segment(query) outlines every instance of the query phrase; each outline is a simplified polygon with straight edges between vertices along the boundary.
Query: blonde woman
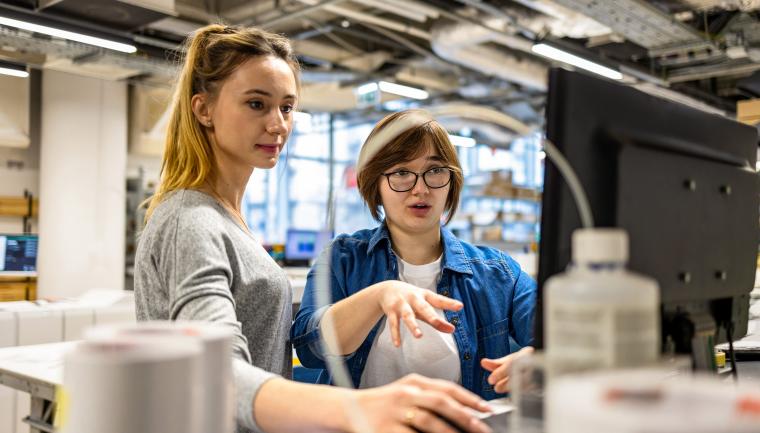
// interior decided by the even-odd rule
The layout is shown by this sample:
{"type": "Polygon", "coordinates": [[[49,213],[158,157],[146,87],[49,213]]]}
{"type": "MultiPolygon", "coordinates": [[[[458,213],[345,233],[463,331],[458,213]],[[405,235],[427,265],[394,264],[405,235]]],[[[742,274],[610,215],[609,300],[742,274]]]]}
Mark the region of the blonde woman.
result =
{"type": "Polygon", "coordinates": [[[250,234],[240,212],[244,190],[254,169],[270,169],[275,166],[292,128],[293,114],[299,99],[299,67],[287,39],[256,29],[212,25],[199,29],[187,42],[186,56],[176,87],[173,109],[167,135],[159,189],[148,205],[147,224],[139,241],[134,272],[138,320],[201,320],[221,323],[234,331],[234,372],[237,391],[237,431],[295,432],[304,431],[354,431],[346,409],[356,406],[374,431],[455,431],[443,418],[469,432],[487,431],[487,427],[468,412],[467,407],[485,410],[481,399],[454,385],[411,375],[387,387],[369,391],[356,391],[291,382],[291,347],[288,334],[291,323],[291,291],[285,274],[250,234]],[[350,397],[356,400],[353,406],[346,403],[350,397]]]}

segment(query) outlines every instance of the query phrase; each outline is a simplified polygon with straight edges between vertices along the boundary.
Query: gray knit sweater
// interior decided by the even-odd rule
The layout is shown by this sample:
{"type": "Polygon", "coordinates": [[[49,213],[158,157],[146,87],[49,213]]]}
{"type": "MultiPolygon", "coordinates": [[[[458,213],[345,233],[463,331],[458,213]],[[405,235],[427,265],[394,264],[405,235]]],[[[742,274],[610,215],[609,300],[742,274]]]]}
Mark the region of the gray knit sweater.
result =
{"type": "Polygon", "coordinates": [[[157,207],[140,237],[135,260],[135,299],[138,320],[201,320],[221,323],[234,331],[233,350],[234,355],[233,366],[237,391],[237,416],[238,432],[260,431],[252,417],[252,402],[263,383],[277,375],[288,378],[292,377],[292,351],[288,336],[292,318],[292,293],[286,275],[253,237],[239,226],[228,211],[209,195],[193,190],[177,190],[157,207]]]}

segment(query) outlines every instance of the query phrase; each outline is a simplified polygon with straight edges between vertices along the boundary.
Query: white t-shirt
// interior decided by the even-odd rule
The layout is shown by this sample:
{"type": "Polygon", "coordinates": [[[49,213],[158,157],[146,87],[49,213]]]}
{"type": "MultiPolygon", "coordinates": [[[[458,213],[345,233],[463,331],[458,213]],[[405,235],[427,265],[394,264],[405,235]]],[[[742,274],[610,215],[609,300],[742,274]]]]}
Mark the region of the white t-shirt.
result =
{"type": "MultiPolygon", "coordinates": [[[[360,382],[360,388],[368,388],[385,385],[410,373],[416,373],[424,376],[449,380],[459,383],[461,378],[459,353],[453,335],[439,332],[426,323],[418,320],[418,324],[423,334],[422,338],[416,339],[402,321],[400,327],[401,345],[398,349],[393,345],[389,327],[384,318],[381,330],[374,340],[360,382]]],[[[441,256],[436,261],[423,265],[412,265],[398,258],[400,280],[427,290],[435,291],[441,272],[441,256]]],[[[444,317],[443,310],[435,309],[440,316],[444,317]]]]}

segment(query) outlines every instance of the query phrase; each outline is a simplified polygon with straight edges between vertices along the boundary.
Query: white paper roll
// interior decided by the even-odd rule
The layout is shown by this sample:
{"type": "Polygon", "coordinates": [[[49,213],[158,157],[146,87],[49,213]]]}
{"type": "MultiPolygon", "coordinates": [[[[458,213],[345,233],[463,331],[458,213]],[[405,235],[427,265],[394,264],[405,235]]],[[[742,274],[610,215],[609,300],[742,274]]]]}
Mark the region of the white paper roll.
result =
{"type": "Polygon", "coordinates": [[[190,338],[152,338],[148,339],[121,337],[83,342],[64,357],[64,392],[67,402],[62,419],[62,433],[201,433],[198,409],[200,400],[199,389],[202,347],[197,340],[190,338]]]}
{"type": "Polygon", "coordinates": [[[231,433],[235,431],[235,422],[234,385],[232,377],[231,341],[232,331],[209,322],[193,321],[153,321],[93,328],[87,332],[87,338],[95,340],[123,336],[138,338],[171,338],[175,336],[194,338],[200,342],[203,349],[200,380],[201,408],[200,412],[202,432],[231,433]]]}

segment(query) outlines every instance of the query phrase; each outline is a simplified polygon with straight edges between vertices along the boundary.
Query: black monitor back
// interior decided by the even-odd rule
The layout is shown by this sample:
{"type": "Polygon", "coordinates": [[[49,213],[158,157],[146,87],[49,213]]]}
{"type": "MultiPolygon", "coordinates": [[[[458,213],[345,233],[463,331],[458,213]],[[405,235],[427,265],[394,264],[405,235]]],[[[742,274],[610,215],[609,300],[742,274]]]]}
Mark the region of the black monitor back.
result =
{"type": "MultiPolygon", "coordinates": [[[[656,278],[661,288],[664,334],[669,333],[669,314],[679,311],[710,314],[715,320],[725,320],[726,313],[735,320],[735,335],[746,334],[748,301],[754,282],[758,240],[758,178],[755,171],[757,136],[755,128],[641,92],[633,88],[562,69],[553,69],[550,74],[547,108],[547,139],[555,144],[574,168],[588,196],[596,227],[623,227],[630,235],[630,269],[656,278]]],[[[577,208],[565,183],[554,165],[547,159],[542,212],[539,266],[539,298],[536,322],[536,345],[543,346],[541,289],[547,278],[565,269],[570,259],[570,235],[580,224],[577,208]]]]}

